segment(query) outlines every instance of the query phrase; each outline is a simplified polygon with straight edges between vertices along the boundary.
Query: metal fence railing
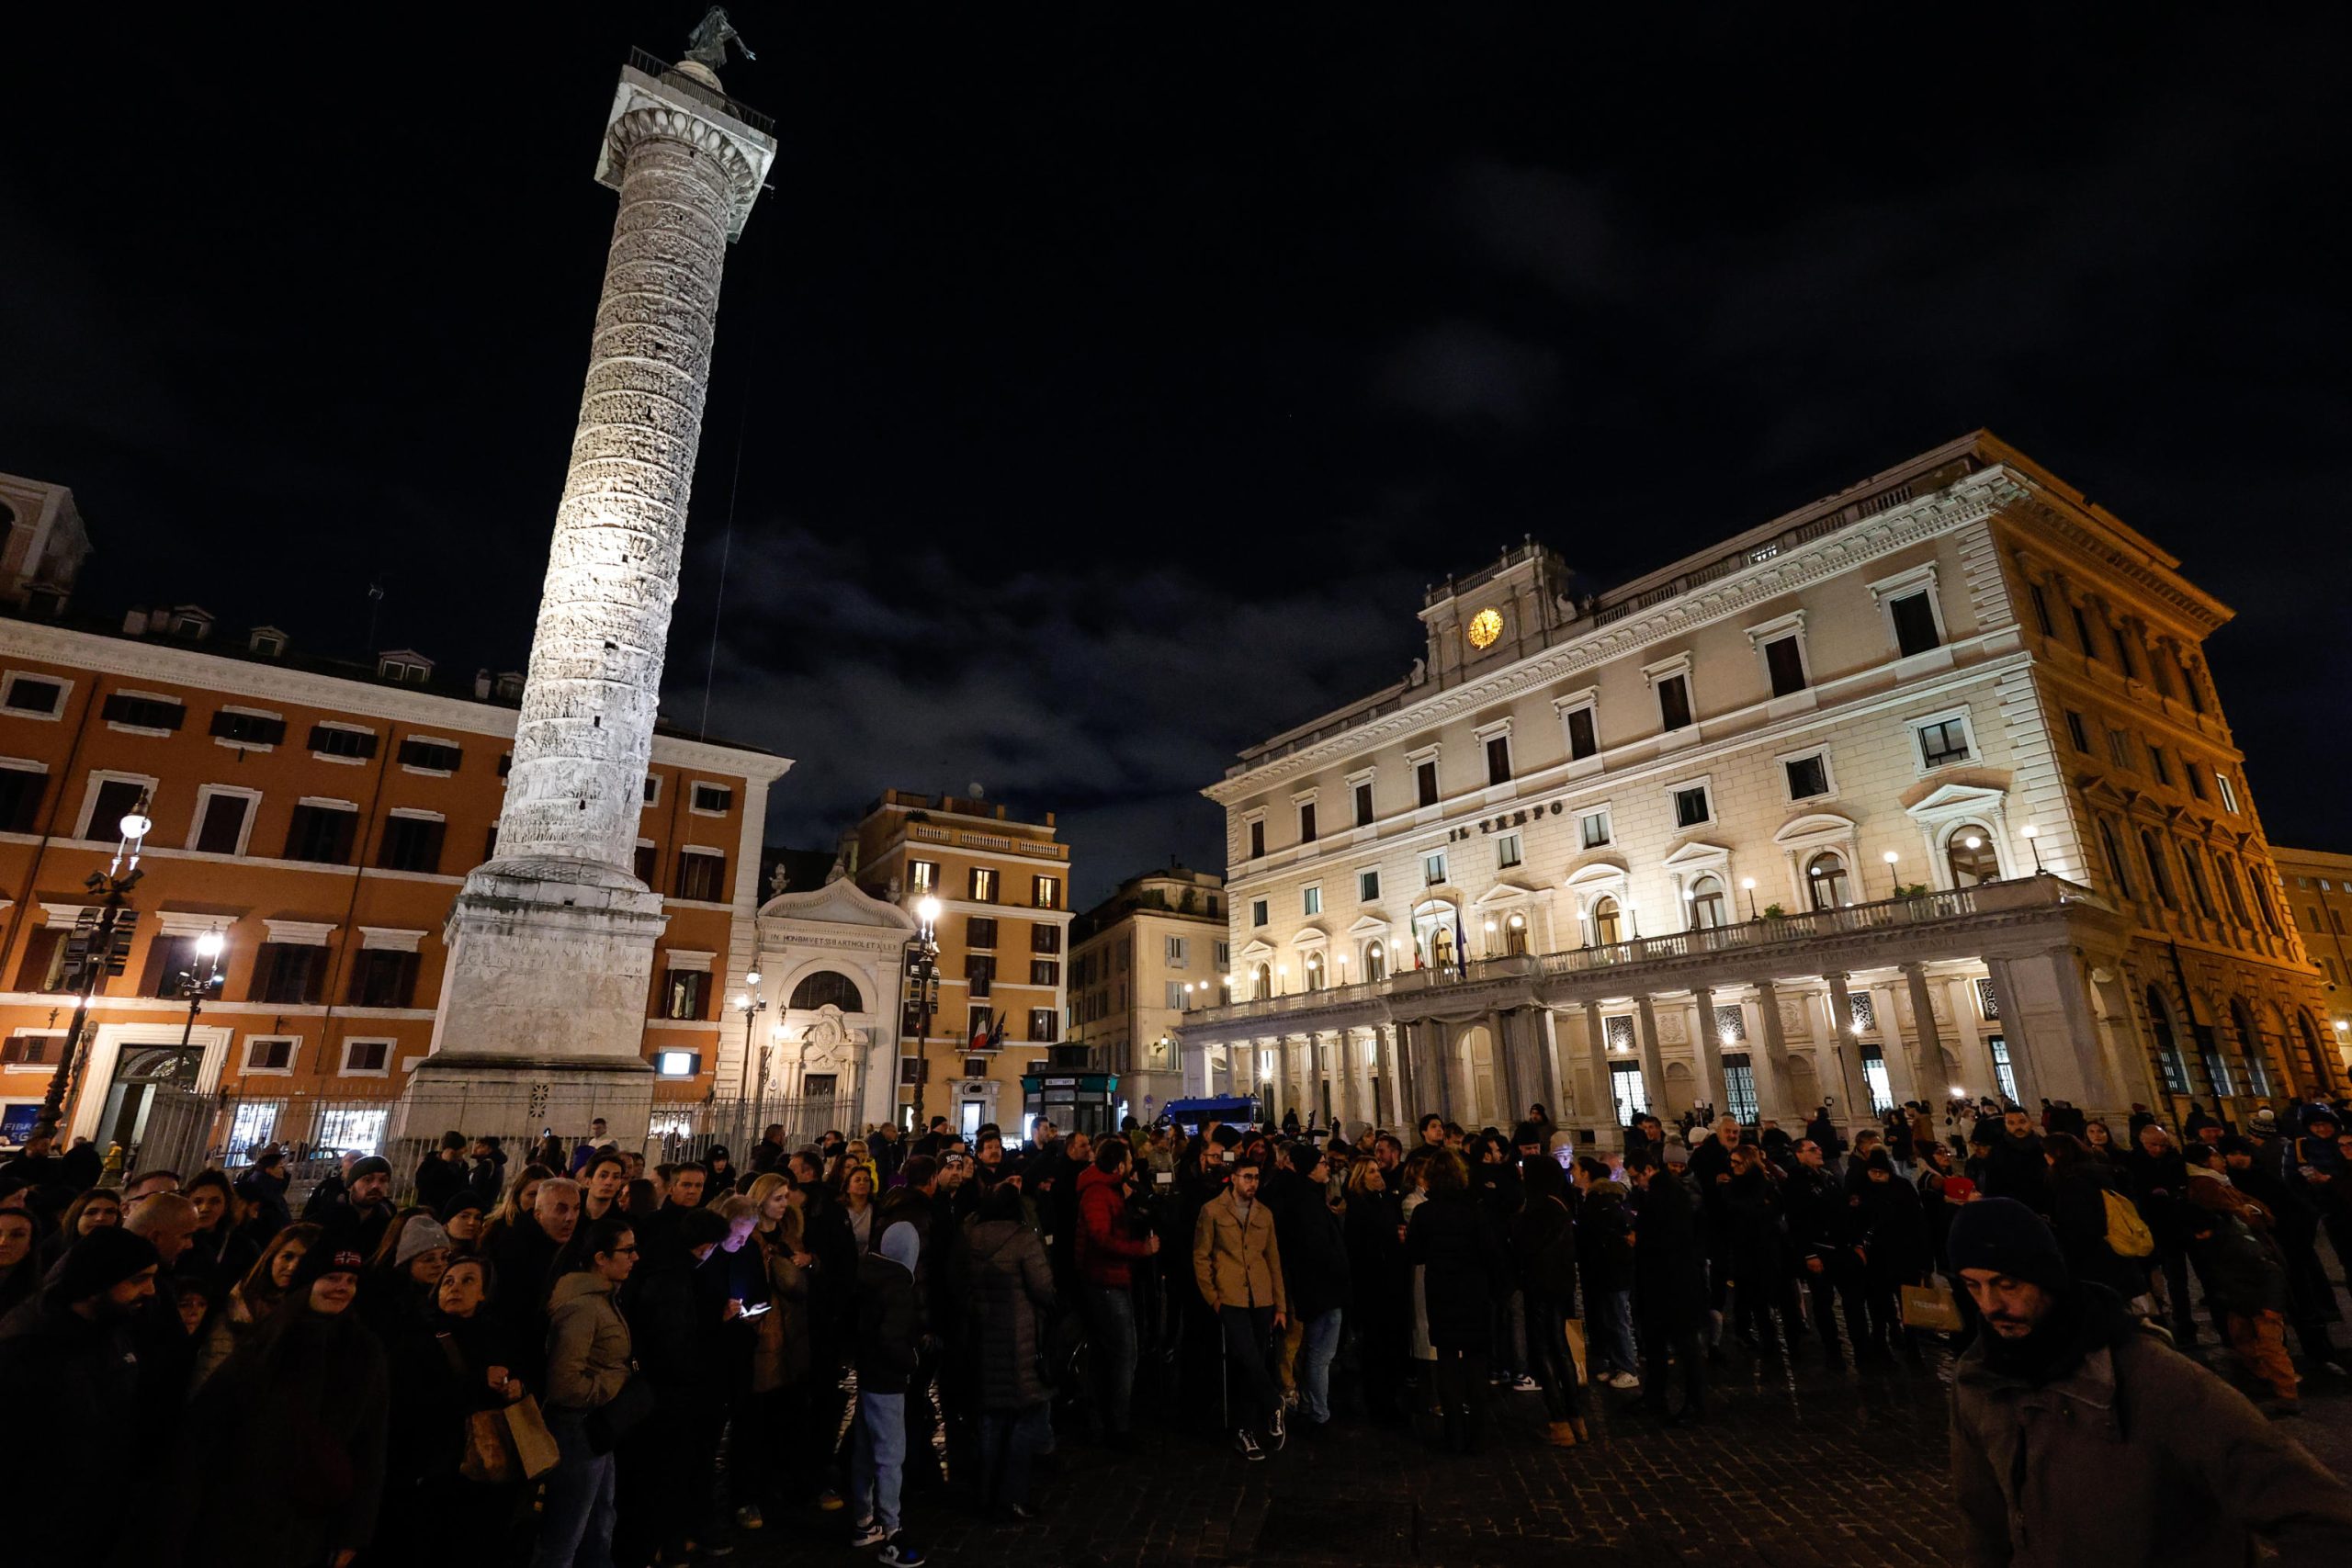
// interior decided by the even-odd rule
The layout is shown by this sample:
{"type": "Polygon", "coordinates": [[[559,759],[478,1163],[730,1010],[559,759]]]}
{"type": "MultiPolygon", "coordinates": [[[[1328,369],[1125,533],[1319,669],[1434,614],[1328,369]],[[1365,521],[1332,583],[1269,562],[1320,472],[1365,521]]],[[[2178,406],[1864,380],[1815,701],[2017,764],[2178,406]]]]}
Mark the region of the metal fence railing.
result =
{"type": "MultiPolygon", "coordinates": [[[[250,1165],[256,1151],[273,1143],[285,1154],[297,1199],[338,1168],[345,1155],[386,1156],[393,1168],[393,1196],[403,1201],[412,1189],[414,1172],[446,1131],[498,1138],[515,1171],[537,1139],[537,1126],[496,1124],[515,1115],[512,1096],[410,1089],[408,1092],[331,1098],[244,1092],[211,1094],[159,1087],[153,1092],[138,1143],[125,1151],[125,1172],[169,1168],[187,1177],[208,1166],[235,1171],[250,1165]]],[[[814,1143],[821,1133],[835,1129],[853,1135],[859,1130],[854,1096],[715,1099],[655,1105],[638,1140],[615,1128],[621,1148],[642,1152],[650,1164],[699,1158],[715,1145],[725,1145],[741,1164],[768,1126],[781,1123],[789,1148],[814,1143]]]]}

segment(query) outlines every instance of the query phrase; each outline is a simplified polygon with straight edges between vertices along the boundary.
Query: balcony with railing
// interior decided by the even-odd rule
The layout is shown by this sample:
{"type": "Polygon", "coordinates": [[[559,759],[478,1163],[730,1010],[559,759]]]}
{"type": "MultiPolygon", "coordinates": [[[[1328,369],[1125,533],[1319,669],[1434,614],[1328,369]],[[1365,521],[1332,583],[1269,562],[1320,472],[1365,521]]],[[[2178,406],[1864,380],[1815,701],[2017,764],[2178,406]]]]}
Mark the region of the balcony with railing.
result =
{"type": "Polygon", "coordinates": [[[1920,948],[1964,947],[1966,936],[1993,925],[2042,914],[2063,920],[2075,906],[2113,919],[2113,911],[2086,887],[2045,873],[2033,876],[1718,926],[1547,953],[1492,957],[1455,967],[1410,969],[1380,980],[1295,992],[1188,1012],[1180,1031],[1199,1040],[1233,1037],[1249,1028],[1308,1015],[1362,1010],[1385,1017],[1410,1017],[1425,993],[1487,987],[1526,993],[1518,1002],[1609,985],[1673,990],[1699,980],[1725,983],[1713,970],[1716,962],[1747,975],[1778,977],[1818,971],[1833,953],[1844,964],[1855,962],[1852,951],[1888,937],[1917,936],[1920,948]]]}

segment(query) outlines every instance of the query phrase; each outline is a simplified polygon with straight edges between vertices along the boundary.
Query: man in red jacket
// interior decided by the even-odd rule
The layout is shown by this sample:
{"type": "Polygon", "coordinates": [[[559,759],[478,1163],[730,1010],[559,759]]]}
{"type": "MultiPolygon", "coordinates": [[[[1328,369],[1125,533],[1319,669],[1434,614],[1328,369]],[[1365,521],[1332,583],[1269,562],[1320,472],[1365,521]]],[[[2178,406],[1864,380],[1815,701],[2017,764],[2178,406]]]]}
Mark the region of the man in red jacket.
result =
{"type": "Polygon", "coordinates": [[[1133,1293],[1133,1264],[1159,1251],[1159,1237],[1144,1233],[1128,1213],[1132,1156],[1125,1139],[1106,1136],[1095,1149],[1091,1165],[1078,1177],[1078,1258],[1091,1339],[1091,1362],[1096,1374],[1098,1409],[1111,1446],[1125,1450],[1134,1449],[1130,1416],[1132,1387],[1139,1355],[1133,1293]]]}

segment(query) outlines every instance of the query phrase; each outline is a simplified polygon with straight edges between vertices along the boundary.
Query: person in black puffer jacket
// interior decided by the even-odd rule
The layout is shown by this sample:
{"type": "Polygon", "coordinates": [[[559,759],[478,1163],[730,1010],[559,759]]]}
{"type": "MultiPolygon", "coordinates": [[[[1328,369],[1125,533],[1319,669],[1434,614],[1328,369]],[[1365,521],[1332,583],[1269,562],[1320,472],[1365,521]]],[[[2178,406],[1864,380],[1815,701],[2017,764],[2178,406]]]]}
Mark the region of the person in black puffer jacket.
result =
{"type": "Polygon", "coordinates": [[[1425,1311],[1429,1337],[1436,1354],[1435,1383],[1447,1451],[1476,1452],[1483,1423],[1493,1310],[1508,1283],[1508,1263],[1491,1213],[1471,1196],[1467,1168],[1459,1155],[1449,1150],[1430,1160],[1426,1174],[1428,1201],[1416,1210],[1408,1224],[1406,1247],[1408,1262],[1423,1267],[1425,1311]]]}
{"type": "Polygon", "coordinates": [[[1044,1375],[1039,1355],[1056,1304],[1051,1266],[1040,1236],[1024,1223],[1020,1190],[1003,1182],[989,1196],[967,1230],[959,1273],[968,1310],[969,1343],[981,1408],[982,1505],[1006,1517],[1026,1519],[1030,1462],[1049,1443],[1052,1387],[1044,1375]]]}
{"type": "Polygon", "coordinates": [[[1566,1344],[1566,1322],[1577,1315],[1577,1240],[1564,1173],[1549,1156],[1524,1156],[1521,1166],[1524,1202],[1509,1225],[1512,1260],[1524,1303],[1526,1331],[1532,1371],[1542,1389],[1548,1417],[1548,1441],[1566,1449],[1589,1438],[1579,1382],[1566,1344]]]}
{"type": "Polygon", "coordinates": [[[1403,1418],[1410,1346],[1409,1274],[1403,1252],[1402,1224],[1387,1190],[1388,1179],[1374,1160],[1359,1160],[1349,1168],[1343,1231],[1353,1302],[1347,1316],[1354,1336],[1364,1402],[1374,1421],[1387,1424],[1403,1418]]]}
{"type": "Polygon", "coordinates": [[[1317,1145],[1300,1142],[1285,1149],[1292,1178],[1281,1189],[1269,1190],[1269,1206],[1273,1212],[1291,1322],[1300,1333],[1295,1378],[1301,1413],[1309,1430],[1322,1427],[1330,1418],[1329,1374],[1347,1314],[1354,1304],[1349,1255],[1340,1220],[1327,1200],[1329,1162],[1317,1145]]]}

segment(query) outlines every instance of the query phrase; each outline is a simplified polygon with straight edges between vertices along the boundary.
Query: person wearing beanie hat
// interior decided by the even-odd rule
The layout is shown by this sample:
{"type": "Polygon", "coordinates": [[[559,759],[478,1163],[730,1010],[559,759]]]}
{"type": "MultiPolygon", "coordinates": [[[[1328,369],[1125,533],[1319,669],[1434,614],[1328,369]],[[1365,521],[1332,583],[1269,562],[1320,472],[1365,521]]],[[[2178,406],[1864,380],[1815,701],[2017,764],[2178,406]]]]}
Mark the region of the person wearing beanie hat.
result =
{"type": "Polygon", "coordinates": [[[437,1215],[454,1255],[472,1255],[478,1251],[486,1211],[482,1201],[469,1188],[464,1188],[438,1208],[437,1215]]]}
{"type": "Polygon", "coordinates": [[[39,1440],[12,1445],[9,1483],[39,1506],[17,1508],[9,1531],[12,1562],[101,1561],[107,1557],[123,1517],[119,1471],[93,1458],[115,1450],[138,1415],[138,1367],[129,1333],[130,1319],[154,1295],[161,1260],[151,1242],[110,1225],[93,1230],[75,1243],[51,1271],[41,1292],[0,1318],[0,1408],[39,1417],[39,1440]]]}
{"type": "Polygon", "coordinates": [[[1951,1264],[1978,1308],[1985,1332],[1962,1355],[1954,1374],[1951,1472],[1965,1539],[1962,1560],[1969,1564],[2169,1563],[2217,1568],[2254,1561],[2256,1538],[2269,1542],[2283,1563],[2315,1564],[2352,1561],[2352,1489],[2267,1419],[2241,1393],[2129,1315],[2109,1291],[2074,1280],[2055,1235],[2026,1203],[1996,1196],[1964,1205],[1949,1235],[1951,1264]]]}
{"type": "Polygon", "coordinates": [[[349,1157],[341,1176],[322,1179],[303,1209],[303,1222],[320,1224],[325,1233],[324,1250],[348,1247],[370,1258],[378,1252],[395,1213],[390,1195],[392,1169],[388,1160],[373,1155],[349,1157]]]}
{"type": "Polygon", "coordinates": [[[1932,1241],[1920,1195],[1915,1185],[1896,1179],[1892,1155],[1883,1145],[1876,1145],[1861,1161],[1860,1181],[1851,1188],[1851,1241],[1860,1264],[1860,1290],[1866,1320],[1866,1337],[1856,1345],[1856,1359],[1884,1359],[1892,1349],[1916,1363],[1921,1355],[1900,1314],[1901,1288],[1923,1281],[1933,1262],[1932,1241]]]}

